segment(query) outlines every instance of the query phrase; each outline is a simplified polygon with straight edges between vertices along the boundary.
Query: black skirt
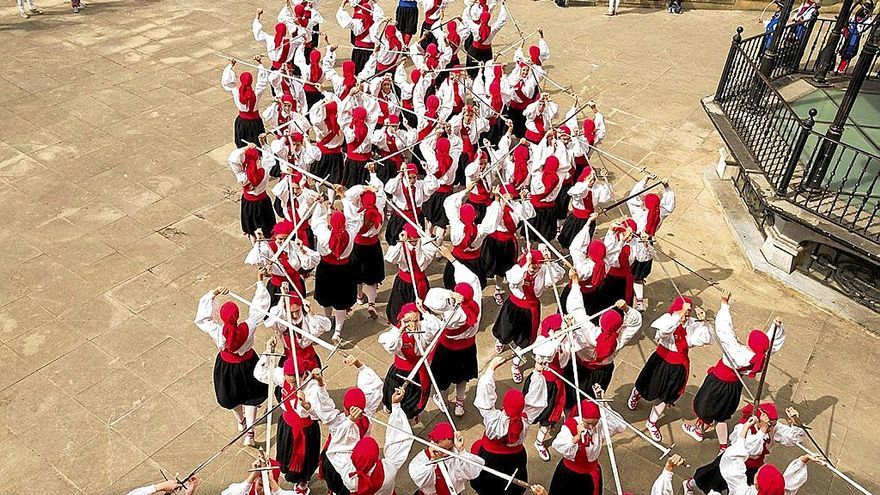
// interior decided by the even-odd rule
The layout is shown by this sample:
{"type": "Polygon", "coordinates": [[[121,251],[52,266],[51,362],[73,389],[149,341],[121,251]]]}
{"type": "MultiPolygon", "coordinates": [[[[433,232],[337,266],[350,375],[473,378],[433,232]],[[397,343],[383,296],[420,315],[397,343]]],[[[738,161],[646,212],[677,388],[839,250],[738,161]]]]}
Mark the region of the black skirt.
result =
{"type": "Polygon", "coordinates": [[[509,106],[507,114],[513,125],[513,135],[518,138],[522,138],[525,133],[525,118],[523,110],[513,108],[509,106]]]}
{"type": "Polygon", "coordinates": [[[667,362],[654,352],[648,359],[635,382],[635,388],[644,400],[652,402],[658,399],[668,404],[674,404],[681,396],[687,383],[688,371],[686,366],[679,364],[671,364],[667,362]]]}
{"type": "MultiPolygon", "coordinates": [[[[583,228],[589,220],[576,217],[572,214],[570,214],[566,217],[557,239],[562,247],[569,249],[574,238],[583,228]]],[[[596,229],[595,222],[590,225],[589,232],[589,237],[591,240],[596,229]]]]}
{"type": "Polygon", "coordinates": [[[418,25],[419,14],[419,10],[417,6],[411,7],[398,5],[396,11],[396,28],[403,34],[407,34],[412,35],[416,33],[418,25]]]}
{"type": "Polygon", "coordinates": [[[343,172],[342,183],[346,188],[350,188],[356,185],[362,185],[366,184],[369,176],[369,172],[364,166],[369,162],[361,160],[354,160],[346,157],[343,172]]]}
{"type": "MultiPolygon", "coordinates": [[[[589,368],[577,361],[579,387],[581,391],[594,398],[595,394],[593,390],[593,385],[597,384],[607,391],[610,384],[615,366],[613,361],[607,365],[599,367],[589,368]]],[[[567,386],[566,409],[569,409],[577,405],[577,401],[581,399],[581,395],[577,393],[569,386],[567,386]]],[[[573,383],[575,383],[573,370],[570,364],[565,369],[564,376],[573,383]]]]}
{"type": "Polygon", "coordinates": [[[531,344],[532,334],[532,312],[528,309],[522,308],[516,305],[508,298],[506,298],[500,309],[493,327],[492,332],[496,339],[504,345],[512,343],[519,348],[525,348],[531,344]]]}
{"type": "Polygon", "coordinates": [[[281,470],[288,482],[293,483],[308,482],[314,474],[318,466],[321,448],[321,435],[320,422],[315,421],[305,429],[305,454],[301,470],[297,472],[289,470],[290,459],[293,451],[293,440],[290,426],[281,418],[278,422],[276,437],[277,459],[281,466],[281,470]]]}
{"type": "Polygon", "coordinates": [[[396,322],[400,311],[403,306],[408,303],[415,302],[416,298],[412,283],[403,281],[399,276],[395,276],[392,287],[386,307],[386,316],[389,322],[396,322]]]}
{"type": "Polygon", "coordinates": [[[451,192],[436,192],[422,204],[422,211],[426,220],[434,226],[445,228],[450,224],[443,206],[444,201],[453,193],[451,192]]]}
{"type": "Polygon", "coordinates": [[[462,383],[478,377],[477,349],[476,344],[472,345],[460,350],[452,350],[444,347],[442,343],[438,343],[431,364],[431,369],[438,386],[439,390],[445,390],[453,384],[462,383]]]}
{"type": "Polygon", "coordinates": [[[633,301],[627,301],[627,286],[628,280],[625,278],[608,274],[605,278],[603,282],[594,294],[600,309],[611,306],[621,299],[631,305],[633,301]]]}
{"type": "Polygon", "coordinates": [[[386,222],[384,238],[385,236],[386,243],[390,246],[397,244],[401,231],[403,231],[404,226],[407,222],[404,218],[396,214],[391,214],[386,222]]]}
{"type": "Polygon", "coordinates": [[[264,124],[261,118],[251,119],[242,118],[239,114],[234,121],[234,140],[237,148],[244,148],[248,143],[259,144],[259,136],[265,132],[264,124]]]}
{"type": "Polygon", "coordinates": [[[586,495],[592,495],[598,489],[598,494],[601,495],[603,491],[601,467],[599,467],[599,480],[598,487],[595,486],[593,477],[589,474],[581,474],[573,471],[564,465],[563,461],[560,461],[557,466],[552,478],[549,489],[549,493],[554,494],[558,493],[563,494],[571,494],[578,493],[586,495]]]}
{"type": "Polygon", "coordinates": [[[631,266],[631,271],[633,275],[633,279],[636,281],[644,281],[650,274],[652,270],[652,260],[641,262],[643,261],[635,261],[631,266]]]}
{"type": "MultiPolygon", "coordinates": [[[[713,490],[719,493],[723,493],[728,491],[728,486],[720,471],[720,466],[721,454],[710,463],[697,469],[693,475],[693,479],[696,485],[702,492],[707,493],[713,490]]],[[[754,478],[758,468],[752,468],[746,467],[746,474],[747,482],[750,486],[754,484],[754,478]]]]}
{"type": "Polygon", "coordinates": [[[319,160],[313,164],[312,173],[318,177],[325,178],[332,184],[341,184],[342,180],[344,163],[344,155],[341,153],[335,153],[333,154],[323,154],[319,160]]]}
{"type": "Polygon", "coordinates": [[[558,194],[556,204],[556,216],[557,220],[565,219],[569,213],[569,207],[571,199],[571,195],[570,197],[567,191],[571,188],[572,184],[563,184],[558,194]]]}
{"type": "Polygon", "coordinates": [[[317,303],[324,307],[332,307],[337,310],[343,310],[351,308],[356,303],[357,289],[357,282],[355,276],[354,267],[349,259],[347,263],[340,265],[331,264],[321,261],[317,266],[315,274],[315,283],[314,296],[317,303]]]}
{"type": "Polygon", "coordinates": [[[487,62],[493,59],[493,51],[491,46],[484,48],[476,48],[471,44],[466,47],[467,59],[467,67],[476,67],[467,69],[468,74],[471,79],[475,79],[479,73],[479,68],[476,68],[480,62],[487,62]]]}
{"type": "Polygon", "coordinates": [[[366,48],[356,47],[352,49],[351,59],[355,64],[355,75],[361,72],[372,55],[373,53],[373,48],[366,48]]]}
{"type": "MultiPolygon", "coordinates": [[[[557,232],[557,221],[555,215],[556,208],[552,207],[546,208],[535,208],[536,215],[530,222],[533,227],[550,243],[555,239],[557,232]]],[[[534,243],[543,243],[544,241],[536,237],[533,231],[529,230],[529,235],[534,243]]],[[[527,229],[528,227],[523,226],[523,229],[527,229]]]]}
{"type": "Polygon", "coordinates": [[[383,255],[381,244],[377,243],[369,245],[364,245],[355,243],[350,257],[350,261],[354,268],[356,283],[360,284],[373,285],[379,284],[384,280],[385,274],[385,268],[383,255]]]}
{"type": "Polygon", "coordinates": [[[323,93],[319,91],[304,91],[307,105],[307,108],[310,110],[316,103],[320,102],[323,98],[323,93]]]}
{"type": "Polygon", "coordinates": [[[500,140],[507,132],[507,125],[504,119],[496,117],[491,125],[490,124],[489,130],[483,133],[480,138],[480,143],[484,139],[488,139],[493,146],[496,146],[500,140]]]}
{"type": "Polygon", "coordinates": [[[693,408],[696,415],[699,419],[706,423],[721,422],[729,420],[738,409],[742,391],[742,383],[738,380],[731,382],[724,382],[711,373],[706,376],[703,383],[696,394],[693,401],[693,408]]]}
{"type": "Polygon", "coordinates": [[[254,236],[257,229],[262,229],[263,234],[268,238],[271,234],[276,222],[272,202],[268,196],[262,199],[255,201],[246,200],[242,195],[240,202],[240,221],[242,232],[254,236]]]}
{"type": "MultiPolygon", "coordinates": [[[[611,304],[605,304],[604,299],[601,299],[596,292],[592,292],[588,293],[582,293],[585,311],[588,316],[593,315],[602,310],[609,307],[611,304]]],[[[567,301],[569,295],[571,291],[571,285],[567,284],[560,293],[560,301],[563,312],[568,312],[567,301]]],[[[592,320],[596,323],[596,317],[592,320]]]]}
{"type": "Polygon", "coordinates": [[[213,372],[213,380],[216,398],[219,405],[226,409],[232,409],[242,405],[257,406],[265,402],[268,396],[268,386],[255,379],[253,373],[259,359],[255,351],[248,360],[238,363],[230,363],[223,360],[219,353],[216,357],[213,372]]]}
{"type": "Polygon", "coordinates": [[[481,259],[485,277],[490,278],[498,276],[504,277],[509,269],[513,267],[516,262],[518,254],[516,240],[502,241],[489,236],[485,238],[481,251],[481,259]]]}
{"type": "Polygon", "coordinates": [[[326,454],[326,451],[322,451],[320,456],[321,478],[325,481],[328,492],[331,492],[335,495],[351,495],[351,492],[346,487],[340,474],[339,474],[326,454]]]}
{"type": "MultiPolygon", "coordinates": [[[[404,396],[400,404],[401,408],[409,419],[419,415],[423,410],[426,404],[421,404],[422,398],[421,378],[419,373],[414,374],[413,381],[417,382],[421,386],[417,386],[406,381],[398,375],[407,376],[409,372],[400,370],[393,365],[389,368],[383,383],[382,396],[382,402],[385,408],[391,409],[391,402],[390,400],[396,389],[408,383],[405,390],[404,396]]],[[[431,387],[429,382],[426,387],[431,387]]]]}
{"type": "MultiPolygon", "coordinates": [[[[560,418],[551,418],[554,412],[559,394],[568,395],[566,389],[569,387],[564,387],[560,390],[556,382],[547,380],[546,384],[547,394],[547,404],[541,412],[534,419],[532,424],[538,424],[545,427],[551,427],[558,423],[560,418]]],[[[522,391],[524,395],[528,394],[531,382],[536,372],[532,372],[525,380],[522,391]]],[[[566,402],[568,402],[566,397],[566,402]]]]}
{"type": "MultiPolygon", "coordinates": [[[[516,473],[516,479],[528,482],[528,473],[527,454],[524,448],[518,452],[511,454],[498,454],[492,453],[481,447],[476,454],[485,461],[485,466],[509,475],[516,473]]],[[[508,481],[483,471],[469,483],[477,495],[522,495],[526,489],[512,483],[505,491],[508,481]]]]}
{"type": "MultiPolygon", "coordinates": [[[[457,260],[465,266],[478,277],[481,289],[485,288],[486,284],[486,279],[483,268],[481,258],[478,258],[470,260],[457,260]]],[[[444,287],[449,290],[453,290],[456,284],[454,273],[455,269],[453,264],[447,260],[446,266],[444,267],[443,278],[444,287]]]]}

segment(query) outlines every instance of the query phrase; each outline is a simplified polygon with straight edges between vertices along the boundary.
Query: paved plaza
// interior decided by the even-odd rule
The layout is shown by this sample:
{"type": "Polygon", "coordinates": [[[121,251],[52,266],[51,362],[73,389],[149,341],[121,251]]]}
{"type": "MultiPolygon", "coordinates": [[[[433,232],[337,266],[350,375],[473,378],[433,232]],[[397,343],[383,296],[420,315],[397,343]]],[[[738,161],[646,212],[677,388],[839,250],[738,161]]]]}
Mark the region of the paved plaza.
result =
{"type": "MultiPolygon", "coordinates": [[[[199,296],[220,284],[250,295],[255,275],[242,261],[250,245],[239,231],[239,190],[225,160],[232,147],[233,105],[219,84],[224,52],[247,60],[264,48],[251,37],[251,19],[259,6],[273,18],[281,3],[151,0],[142,2],[97,0],[75,17],[66,2],[47,0],[43,15],[20,20],[11,1],[0,12],[0,83],[0,241],[0,494],[118,494],[176,473],[185,474],[237,433],[232,416],[216,404],[211,379],[216,345],[192,323],[199,296]]],[[[732,291],[733,320],[740,335],[781,316],[789,333],[786,347],[772,360],[767,389],[779,406],[795,406],[836,465],[872,491],[880,491],[880,409],[870,397],[880,389],[880,343],[865,327],[843,318],[751,268],[722,218],[723,208],[704,184],[703,171],[717,160],[722,143],[698,101],[714,91],[735,27],[758,32],[757,12],[701,11],[674,16],[658,11],[623,9],[622,16],[605,18],[601,7],[561,9],[549,1],[509,0],[510,10],[526,34],[542,26],[552,51],[548,75],[598,104],[609,124],[603,149],[630,162],[599,160],[613,176],[618,198],[626,195],[643,166],[671,180],[679,203],[659,241],[661,250],[732,291]]],[[[690,401],[720,351],[714,346],[693,350],[688,393],[661,423],[665,442],[687,457],[692,469],[712,460],[718,451],[714,435],[699,445],[680,430],[681,421],[692,416],[690,401]]],[[[656,265],[648,289],[647,322],[663,312],[679,287],[714,315],[721,294],[677,264],[656,265]]],[[[625,490],[646,495],[662,464],[657,451],[627,432],[613,443],[625,490]]],[[[643,332],[621,352],[609,394],[628,420],[643,428],[648,406],[629,413],[624,404],[634,378],[654,346],[651,332],[643,332]]],[[[214,494],[243,477],[257,450],[236,445],[201,472],[206,481],[199,493],[214,494]]],[[[363,349],[361,359],[383,376],[391,359],[375,341],[382,327],[359,309],[345,325],[345,333],[363,349]]],[[[847,494],[846,484],[814,464],[801,495],[847,494]]],[[[498,310],[487,288],[479,343],[481,364],[493,353],[490,327],[498,310]]],[[[353,372],[334,360],[327,372],[327,384],[336,398],[352,383],[353,372]]],[[[548,484],[559,456],[543,464],[529,447],[530,480],[548,484]]],[[[478,413],[471,407],[459,422],[469,446],[483,431],[478,413]]],[[[349,37],[333,21],[334,1],[321,2],[331,41],[346,45],[349,37]]],[[[800,451],[778,446],[769,460],[783,466],[800,451]]],[[[431,403],[415,433],[422,435],[441,413],[431,403]]],[[[497,47],[518,39],[510,22],[496,40],[497,47]]],[[[398,494],[413,493],[412,482],[404,472],[398,476],[398,494]]],[[[614,491],[607,455],[603,455],[606,494],[614,491]]],[[[392,281],[388,276],[378,299],[384,304],[392,281]]],[[[553,94],[563,110],[571,104],[566,94],[553,94]]],[[[676,494],[689,469],[676,472],[676,494]]],[[[499,379],[511,385],[509,367],[503,367],[499,379]]],[[[431,280],[437,283],[442,264],[434,263],[431,280]]],[[[256,349],[263,350],[266,332],[260,329],[256,349]]],[[[323,483],[315,481],[312,493],[324,493],[323,483]]],[[[381,0],[388,13],[395,4],[381,0]]]]}

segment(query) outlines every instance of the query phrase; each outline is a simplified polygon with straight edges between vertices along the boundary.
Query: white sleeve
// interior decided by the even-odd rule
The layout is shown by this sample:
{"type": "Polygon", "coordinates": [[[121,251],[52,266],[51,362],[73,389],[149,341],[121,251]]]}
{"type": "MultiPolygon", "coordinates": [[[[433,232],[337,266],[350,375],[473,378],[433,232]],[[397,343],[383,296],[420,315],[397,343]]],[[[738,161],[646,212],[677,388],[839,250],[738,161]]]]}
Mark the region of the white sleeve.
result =
{"type": "Polygon", "coordinates": [[[397,353],[402,348],[401,335],[401,330],[395,326],[390,326],[386,331],[379,334],[378,339],[379,343],[385,351],[391,354],[397,353]]]}
{"type": "Polygon", "coordinates": [[[808,476],[807,463],[802,462],[799,457],[790,462],[783,475],[785,482],[785,495],[795,495],[800,488],[806,483],[808,476]]]}
{"type": "Polygon", "coordinates": [[[530,376],[531,381],[528,393],[525,394],[525,406],[523,411],[530,423],[534,421],[547,405],[547,387],[546,380],[542,373],[532,373],[530,376]]]}
{"type": "Polygon", "coordinates": [[[194,322],[199,329],[211,336],[219,349],[223,348],[226,342],[222,332],[222,326],[217,323],[212,319],[213,309],[213,303],[214,297],[213,292],[208,292],[200,298],[196,316],[194,322]]]}
{"type": "Polygon", "coordinates": [[[259,281],[256,285],[255,292],[251,302],[248,317],[246,320],[248,327],[252,330],[263,321],[268,311],[271,302],[271,298],[266,288],[266,281],[259,281]]]}
{"type": "Polygon", "coordinates": [[[221,495],[247,495],[251,488],[251,484],[245,481],[245,482],[236,483],[230,484],[228,488],[224,489],[221,493],[221,495]]]}
{"type": "Polygon", "coordinates": [[[736,369],[748,366],[754,354],[751,350],[739,343],[735,335],[729,304],[722,304],[716,315],[715,322],[715,332],[718,339],[727,355],[732,362],[731,365],[736,369]]]}
{"type": "Polygon", "coordinates": [[[745,440],[739,437],[733,444],[728,447],[722,455],[719,468],[722,476],[728,485],[729,495],[749,495],[749,491],[750,487],[747,482],[745,460],[749,457],[745,447],[745,440]]]}
{"type": "Polygon", "coordinates": [[[576,456],[579,445],[573,443],[573,436],[569,428],[563,425],[554,439],[551,445],[551,447],[562,455],[565,459],[574,460],[576,456]]]}
{"type": "Polygon", "coordinates": [[[650,495],[674,495],[674,492],[672,484],[673,473],[664,469],[655,481],[652,487],[650,495]]]}
{"type": "Polygon", "coordinates": [[[127,493],[127,495],[152,495],[158,492],[157,491],[154,485],[151,485],[143,487],[137,488],[127,493]]]}
{"type": "Polygon", "coordinates": [[[228,64],[224,69],[221,76],[221,85],[225,90],[229,92],[233,92],[237,91],[236,76],[232,65],[228,64]]]}
{"type": "Polygon", "coordinates": [[[629,210],[631,214],[636,214],[634,213],[641,210],[644,204],[641,195],[637,194],[644,189],[648,178],[643,178],[638,182],[634,185],[630,193],[632,197],[626,202],[629,210]]]}
{"type": "Polygon", "coordinates": [[[436,483],[435,466],[434,464],[428,464],[429,458],[424,453],[420,453],[413,458],[408,467],[409,474],[417,488],[421,489],[427,487],[432,486],[436,483]]]}
{"type": "Polygon", "coordinates": [[[407,460],[413,442],[411,424],[399,404],[392,404],[391,413],[388,419],[388,423],[394,428],[388,428],[386,431],[384,447],[384,459],[393,465],[399,470],[407,460]]]}
{"type": "Polygon", "coordinates": [[[366,397],[366,406],[364,410],[364,415],[371,416],[381,406],[383,381],[370,367],[363,365],[359,371],[357,379],[357,387],[363,391],[366,397]]]}
{"type": "Polygon", "coordinates": [[[782,445],[791,447],[803,441],[806,437],[804,431],[800,428],[783,424],[777,424],[773,437],[774,441],[782,445]]]}
{"type": "Polygon", "coordinates": [[[496,406],[497,394],[494,374],[494,370],[486,370],[478,381],[474,402],[474,406],[478,408],[485,418],[484,412],[494,410],[496,406]]]}

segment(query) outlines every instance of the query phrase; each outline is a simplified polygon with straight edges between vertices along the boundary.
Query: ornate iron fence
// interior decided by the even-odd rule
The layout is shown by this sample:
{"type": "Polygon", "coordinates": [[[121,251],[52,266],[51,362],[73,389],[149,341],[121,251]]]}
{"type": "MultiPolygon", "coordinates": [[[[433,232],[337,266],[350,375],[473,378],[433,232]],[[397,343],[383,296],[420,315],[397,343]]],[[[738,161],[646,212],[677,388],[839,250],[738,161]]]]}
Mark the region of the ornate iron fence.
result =
{"type": "MultiPolygon", "coordinates": [[[[800,118],[759,68],[760,57],[768,43],[769,35],[763,34],[742,40],[740,28],[733,40],[715,96],[715,100],[778,196],[831,222],[873,241],[880,241],[880,222],[877,218],[880,210],[880,157],[843,143],[833,141],[812,130],[815,109],[806,120],[800,118]],[[825,157],[824,162],[820,150],[826,150],[825,157]],[[821,166],[823,173],[815,173],[821,166]]],[[[771,74],[772,80],[804,69],[811,63],[809,59],[821,44],[815,36],[827,36],[828,30],[811,20],[787,26],[785,32],[788,39],[781,40],[778,61],[771,74]],[[798,27],[803,28],[798,36],[798,27]]]]}

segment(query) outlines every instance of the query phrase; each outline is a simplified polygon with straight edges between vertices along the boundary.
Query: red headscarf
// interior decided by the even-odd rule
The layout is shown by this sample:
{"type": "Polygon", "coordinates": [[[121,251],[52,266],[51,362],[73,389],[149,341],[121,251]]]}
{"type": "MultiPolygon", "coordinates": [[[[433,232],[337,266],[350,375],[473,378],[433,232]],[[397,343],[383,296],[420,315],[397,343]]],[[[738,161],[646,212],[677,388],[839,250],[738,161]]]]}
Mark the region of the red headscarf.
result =
{"type": "Polygon", "coordinates": [[[500,79],[496,78],[491,82],[489,86],[490,100],[491,107],[497,112],[501,111],[503,107],[503,100],[501,90],[501,84],[500,79]]]}
{"type": "Polygon", "coordinates": [[[293,230],[295,226],[293,222],[287,220],[283,220],[275,224],[272,231],[273,236],[278,237],[285,237],[289,235],[293,230]]]}
{"type": "Polygon", "coordinates": [[[581,182],[589,178],[593,171],[591,166],[590,165],[586,165],[581,172],[578,178],[577,179],[578,182],[581,182]]]}
{"type": "Polygon", "coordinates": [[[357,477],[357,491],[352,495],[373,495],[381,488],[384,482],[384,467],[379,458],[379,446],[375,439],[368,436],[360,439],[355,446],[351,454],[351,459],[355,471],[349,474],[350,477],[357,477]]]}
{"type": "Polygon", "coordinates": [[[321,67],[321,54],[319,50],[312,50],[309,55],[310,65],[310,69],[309,82],[317,84],[320,80],[323,75],[323,71],[321,67]]]}
{"type": "Polygon", "coordinates": [[[421,72],[419,69],[415,68],[410,71],[410,80],[411,78],[413,84],[417,83],[419,80],[421,76],[421,72]]]}
{"type": "MultiPolygon", "coordinates": [[[[366,406],[366,398],[364,392],[360,389],[356,387],[347,390],[343,397],[343,405],[345,414],[348,415],[351,408],[356,407],[363,411],[366,406]]],[[[363,415],[355,422],[361,436],[365,435],[369,426],[369,419],[363,415]]]]}
{"type": "Polygon", "coordinates": [[[432,430],[428,435],[428,439],[433,442],[437,442],[446,440],[450,440],[454,439],[455,431],[453,427],[450,423],[446,422],[441,422],[436,424],[432,430]]]}
{"type": "Polygon", "coordinates": [[[308,24],[311,17],[311,11],[307,10],[304,1],[303,3],[297,4],[294,8],[294,13],[298,24],[303,27],[307,27],[308,24]]]}
{"type": "Polygon", "coordinates": [[[357,147],[361,145],[367,137],[368,129],[366,124],[367,112],[365,108],[360,105],[352,110],[352,120],[351,124],[355,135],[353,145],[357,147]]]}
{"type": "MultiPolygon", "coordinates": [[[[580,405],[581,415],[582,419],[600,419],[601,416],[599,406],[595,403],[587,399],[582,400],[580,405]]],[[[577,405],[570,417],[573,417],[577,415],[577,405]]]]}
{"type": "Polygon", "coordinates": [[[369,1],[361,1],[355,6],[354,11],[354,18],[361,20],[365,33],[368,33],[371,29],[374,20],[371,10],[368,5],[369,1]]]}
{"type": "Polygon", "coordinates": [[[238,324],[239,314],[239,308],[233,301],[228,301],[221,306],[220,313],[220,317],[223,322],[222,334],[225,340],[225,349],[230,352],[235,352],[244,344],[249,335],[249,328],[247,324],[243,322],[238,324]]]}
{"type": "Polygon", "coordinates": [[[596,127],[594,119],[585,119],[583,123],[583,132],[588,142],[591,146],[595,144],[596,134],[596,127]]]}
{"type": "Polygon", "coordinates": [[[588,256],[594,263],[591,280],[591,285],[595,288],[601,286],[605,279],[607,271],[604,259],[607,253],[607,249],[603,242],[599,240],[592,240],[588,246],[587,252],[588,256]]]}
{"type": "Polygon", "coordinates": [[[380,226],[383,218],[376,205],[376,194],[372,191],[368,190],[364,190],[360,197],[361,201],[361,212],[363,212],[364,220],[365,225],[370,226],[367,228],[380,226]]]}
{"type": "MultiPolygon", "coordinates": [[[[544,257],[542,252],[534,249],[530,251],[533,265],[538,265],[544,262],[544,257]]],[[[521,266],[525,266],[526,262],[526,255],[524,254],[518,259],[518,264],[521,266]]]]}
{"type": "Polygon", "coordinates": [[[427,110],[425,116],[432,119],[436,119],[438,115],[438,109],[440,104],[440,100],[436,95],[432,94],[426,98],[425,103],[427,110]]]}
{"type": "Polygon", "coordinates": [[[265,176],[265,171],[259,164],[260,152],[255,148],[248,148],[244,153],[244,170],[251,190],[261,184],[265,176]]]}
{"type": "Polygon", "coordinates": [[[286,24],[280,22],[275,25],[274,45],[276,49],[279,48],[284,41],[285,36],[287,32],[286,24]]]}
{"type": "Polygon", "coordinates": [[[459,283],[455,285],[453,291],[463,296],[463,300],[460,306],[466,315],[466,322],[465,326],[469,328],[474,326],[479,322],[480,310],[479,305],[474,300],[475,293],[473,288],[470,284],[464,283],[459,283]]]}
{"type": "Polygon", "coordinates": [[[477,236],[476,213],[474,206],[469,203],[463,203],[459,209],[459,215],[464,227],[464,237],[459,245],[464,248],[468,248],[477,236]]]}
{"type": "Polygon", "coordinates": [[[491,15],[489,11],[484,11],[480,14],[479,21],[479,30],[478,32],[480,39],[479,41],[485,42],[488,38],[491,33],[491,28],[489,22],[491,15]]]}
{"type": "Polygon", "coordinates": [[[446,24],[446,39],[455,51],[461,43],[461,39],[458,31],[458,27],[456,21],[451,21],[446,24]]]}
{"type": "Polygon", "coordinates": [[[345,89],[346,94],[353,88],[356,83],[355,70],[356,72],[356,65],[352,60],[347,60],[342,63],[343,75],[343,85],[345,89]]]}
{"type": "Polygon", "coordinates": [[[508,445],[512,445],[519,441],[523,428],[523,419],[526,417],[523,411],[525,406],[525,399],[523,393],[519,390],[512,388],[507,390],[503,398],[502,405],[502,409],[509,419],[509,423],[506,441],[508,445]]]}
{"type": "Polygon", "coordinates": [[[645,194],[644,201],[644,206],[648,211],[645,232],[652,236],[655,235],[657,229],[660,223],[660,197],[654,193],[645,194]]]}
{"type": "Polygon", "coordinates": [[[561,329],[563,320],[562,321],[562,316],[558,313],[554,313],[544,318],[540,326],[540,335],[544,337],[550,337],[551,332],[554,332],[561,329]]]}
{"type": "Polygon", "coordinates": [[[541,65],[540,54],[540,47],[533,45],[529,47],[529,56],[532,63],[539,66],[541,65]]]}
{"type": "Polygon", "coordinates": [[[256,106],[256,95],[252,88],[253,76],[250,72],[242,72],[239,77],[240,81],[238,92],[239,98],[239,102],[243,105],[250,111],[254,111],[256,106]]]}
{"type": "Polygon", "coordinates": [[[616,350],[618,334],[623,322],[622,317],[618,311],[612,309],[603,313],[600,318],[599,325],[602,331],[597,339],[595,362],[601,362],[613,355],[616,350]]]}
{"type": "Polygon", "coordinates": [[[543,168],[541,180],[544,187],[544,195],[548,194],[555,188],[559,181],[559,178],[557,172],[559,165],[559,161],[557,157],[551,154],[546,160],[543,168]]]}
{"type": "Polygon", "coordinates": [[[339,132],[339,125],[337,121],[337,104],[334,100],[325,105],[325,116],[324,123],[328,130],[331,135],[335,134],[339,132]]]}
{"type": "Polygon", "coordinates": [[[396,51],[400,51],[402,48],[402,44],[397,34],[397,30],[394,25],[390,24],[386,26],[384,33],[389,45],[390,50],[396,51]]]}
{"type": "Polygon", "coordinates": [[[428,68],[433,70],[438,68],[439,64],[438,48],[436,44],[430,43],[426,48],[426,52],[425,63],[428,68]]]}
{"type": "Polygon", "coordinates": [[[668,309],[668,314],[673,314],[678,311],[682,309],[685,303],[692,305],[692,299],[687,297],[680,296],[675,298],[668,309]]]}
{"type": "Polygon", "coordinates": [[[451,144],[449,138],[441,137],[436,140],[435,157],[438,164],[438,169],[437,174],[438,178],[441,177],[447,173],[452,165],[453,161],[450,155],[451,144]]]}
{"type": "Polygon", "coordinates": [[[785,491],[785,480],[783,475],[773,464],[765,464],[757,471],[755,478],[755,483],[758,495],[784,495],[785,491]]]}
{"type": "Polygon", "coordinates": [[[751,366],[750,377],[754,378],[756,374],[762,371],[766,359],[766,355],[772,345],[769,338],[761,329],[754,329],[749,334],[747,342],[748,346],[755,354],[750,362],[751,366]]]}
{"type": "Polygon", "coordinates": [[[524,183],[528,176],[529,172],[529,168],[528,164],[529,158],[529,148],[524,145],[519,145],[514,149],[513,156],[514,169],[513,174],[513,183],[518,186],[524,183]]]}
{"type": "Polygon", "coordinates": [[[330,238],[328,244],[330,250],[333,255],[338,258],[342,256],[349,243],[349,235],[345,228],[346,222],[345,215],[340,211],[334,211],[330,216],[329,220],[330,234],[330,238]]]}

